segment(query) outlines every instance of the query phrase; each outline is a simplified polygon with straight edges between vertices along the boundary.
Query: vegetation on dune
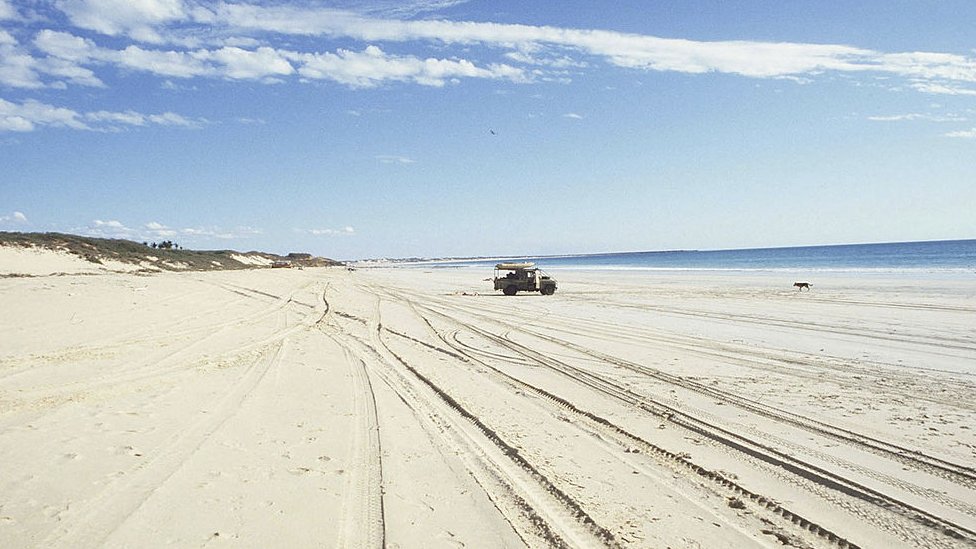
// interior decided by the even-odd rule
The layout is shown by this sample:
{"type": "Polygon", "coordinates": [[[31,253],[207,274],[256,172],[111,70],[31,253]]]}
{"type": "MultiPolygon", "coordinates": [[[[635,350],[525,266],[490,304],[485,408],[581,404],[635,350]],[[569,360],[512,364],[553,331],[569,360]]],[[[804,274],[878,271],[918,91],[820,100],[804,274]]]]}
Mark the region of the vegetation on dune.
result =
{"type": "Polygon", "coordinates": [[[232,256],[246,256],[255,260],[264,260],[268,264],[285,261],[297,266],[328,266],[341,265],[341,262],[326,258],[313,257],[308,254],[289,254],[303,256],[299,259],[262,252],[239,252],[231,250],[189,250],[169,240],[158,243],[141,243],[123,239],[109,239],[50,232],[43,233],[0,232],[0,246],[12,246],[38,248],[68,253],[92,263],[104,264],[105,260],[143,266],[148,270],[215,270],[255,268],[260,266],[239,261],[232,256]]]}

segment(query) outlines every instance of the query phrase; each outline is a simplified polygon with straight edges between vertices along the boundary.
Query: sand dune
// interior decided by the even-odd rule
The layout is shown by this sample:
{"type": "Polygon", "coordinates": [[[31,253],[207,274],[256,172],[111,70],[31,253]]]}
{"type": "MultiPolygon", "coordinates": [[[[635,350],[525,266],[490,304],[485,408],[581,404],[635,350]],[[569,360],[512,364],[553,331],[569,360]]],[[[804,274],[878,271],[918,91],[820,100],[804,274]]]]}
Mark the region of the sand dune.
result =
{"type": "Polygon", "coordinates": [[[324,547],[782,547],[956,547],[976,545],[976,323],[976,294],[970,281],[926,279],[818,280],[813,291],[796,292],[779,276],[559,273],[560,290],[553,296],[493,294],[476,270],[275,270],[0,278],[0,547],[236,546],[324,547]]]}

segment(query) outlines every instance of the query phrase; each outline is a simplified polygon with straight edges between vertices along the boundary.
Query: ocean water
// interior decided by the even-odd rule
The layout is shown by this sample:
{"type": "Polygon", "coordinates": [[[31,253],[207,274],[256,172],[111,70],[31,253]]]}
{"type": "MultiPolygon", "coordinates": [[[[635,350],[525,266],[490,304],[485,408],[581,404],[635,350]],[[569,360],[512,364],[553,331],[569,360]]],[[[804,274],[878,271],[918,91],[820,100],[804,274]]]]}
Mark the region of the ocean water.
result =
{"type": "MultiPolygon", "coordinates": [[[[530,261],[545,269],[652,270],[783,271],[819,272],[914,273],[976,274],[976,240],[940,241],[814,246],[700,251],[696,250],[611,253],[582,255],[522,257],[505,258],[506,261],[530,261]]],[[[441,266],[489,266],[499,261],[498,258],[443,262],[441,266]]]]}

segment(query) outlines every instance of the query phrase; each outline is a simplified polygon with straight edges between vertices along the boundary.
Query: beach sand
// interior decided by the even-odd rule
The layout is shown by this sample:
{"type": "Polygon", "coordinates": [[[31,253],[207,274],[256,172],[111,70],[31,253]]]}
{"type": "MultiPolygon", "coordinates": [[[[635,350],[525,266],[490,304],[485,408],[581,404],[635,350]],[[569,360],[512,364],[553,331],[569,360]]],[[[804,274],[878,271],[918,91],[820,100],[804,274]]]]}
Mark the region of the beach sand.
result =
{"type": "MultiPolygon", "coordinates": [[[[261,269],[244,271],[0,277],[0,547],[242,546],[257,547],[601,547],[966,547],[976,540],[976,280],[821,275],[810,291],[796,291],[790,274],[554,272],[561,285],[554,296],[492,293],[488,269],[261,269]]],[[[44,265],[31,272],[65,271],[44,265]]]]}

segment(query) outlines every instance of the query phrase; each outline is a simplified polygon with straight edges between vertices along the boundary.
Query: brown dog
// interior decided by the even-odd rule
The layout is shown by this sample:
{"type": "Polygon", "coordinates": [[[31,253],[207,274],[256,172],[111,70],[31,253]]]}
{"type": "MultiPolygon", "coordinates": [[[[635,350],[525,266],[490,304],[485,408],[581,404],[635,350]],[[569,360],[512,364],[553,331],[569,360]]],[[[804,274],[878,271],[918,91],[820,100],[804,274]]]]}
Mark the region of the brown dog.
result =
{"type": "Polygon", "coordinates": [[[811,284],[807,282],[795,282],[792,286],[799,288],[800,292],[801,291],[805,288],[808,290],[812,289],[811,288],[812,284],[811,284]]]}

